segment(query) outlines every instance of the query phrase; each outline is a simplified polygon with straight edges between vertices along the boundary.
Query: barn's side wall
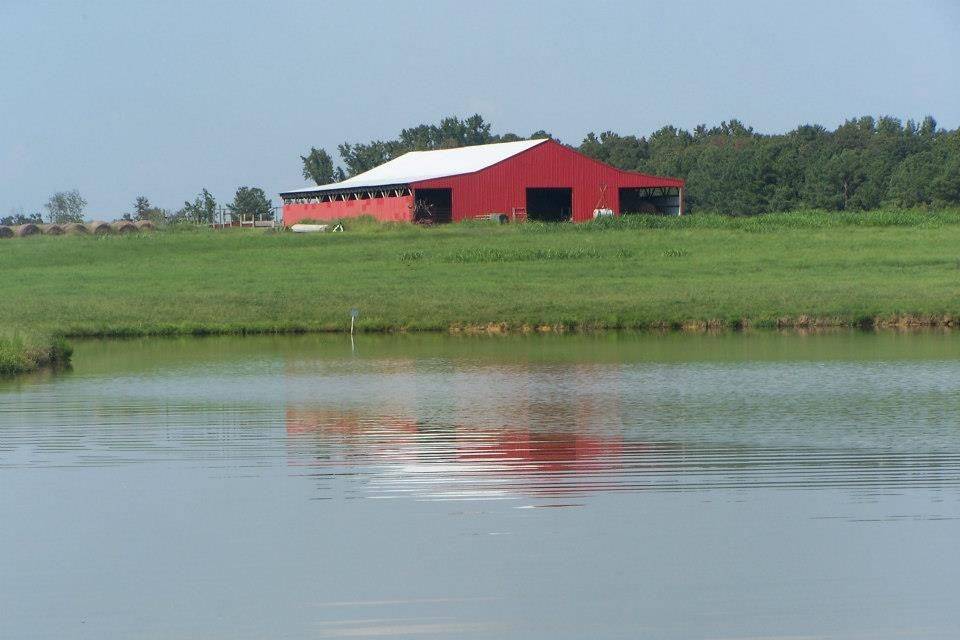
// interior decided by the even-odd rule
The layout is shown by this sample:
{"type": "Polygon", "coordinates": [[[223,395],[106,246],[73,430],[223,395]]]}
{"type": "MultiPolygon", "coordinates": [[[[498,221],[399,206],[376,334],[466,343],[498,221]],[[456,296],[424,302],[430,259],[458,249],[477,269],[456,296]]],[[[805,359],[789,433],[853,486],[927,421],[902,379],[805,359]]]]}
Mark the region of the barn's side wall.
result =
{"type": "Polygon", "coordinates": [[[572,188],[573,220],[578,221],[590,220],[601,197],[601,186],[606,184],[605,205],[620,214],[619,187],[676,187],[684,185],[682,180],[652,176],[622,171],[594,160],[550,140],[477,173],[430,180],[414,183],[412,188],[451,188],[453,216],[454,221],[466,219],[489,213],[509,213],[515,208],[526,207],[526,188],[572,188]]]}
{"type": "Polygon", "coordinates": [[[339,218],[349,218],[364,215],[370,215],[382,221],[410,221],[413,201],[412,196],[392,196],[388,197],[354,200],[338,200],[329,202],[311,203],[297,203],[283,204],[283,223],[287,226],[294,224],[304,219],[331,220],[339,218]]]}

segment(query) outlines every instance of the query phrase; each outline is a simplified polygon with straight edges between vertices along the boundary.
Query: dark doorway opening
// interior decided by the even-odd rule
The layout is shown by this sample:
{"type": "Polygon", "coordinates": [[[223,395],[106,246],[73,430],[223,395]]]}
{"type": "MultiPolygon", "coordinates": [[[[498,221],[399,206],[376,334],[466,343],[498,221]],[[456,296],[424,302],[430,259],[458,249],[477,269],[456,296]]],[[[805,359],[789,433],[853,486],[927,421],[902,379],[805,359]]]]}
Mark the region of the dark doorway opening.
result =
{"type": "Polygon", "coordinates": [[[526,188],[526,206],[528,219],[533,220],[554,222],[571,220],[572,214],[572,188],[526,188]]]}
{"type": "Polygon", "coordinates": [[[619,194],[620,210],[621,214],[646,214],[675,215],[679,214],[680,201],[679,190],[675,188],[658,187],[656,188],[619,188],[619,194]]]}
{"type": "Polygon", "coordinates": [[[448,223],[452,221],[452,189],[416,189],[414,200],[414,222],[448,223]]]}

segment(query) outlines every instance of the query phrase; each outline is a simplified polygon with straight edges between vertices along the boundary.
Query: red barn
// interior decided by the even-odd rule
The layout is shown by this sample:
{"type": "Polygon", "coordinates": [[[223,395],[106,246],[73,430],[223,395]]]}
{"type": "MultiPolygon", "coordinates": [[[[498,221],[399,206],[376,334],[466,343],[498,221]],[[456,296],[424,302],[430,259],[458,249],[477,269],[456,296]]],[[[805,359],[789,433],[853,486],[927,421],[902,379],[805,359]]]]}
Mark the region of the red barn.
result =
{"type": "Polygon", "coordinates": [[[549,139],[472,146],[445,150],[410,152],[370,170],[338,183],[289,191],[280,194],[283,201],[283,221],[286,226],[305,219],[329,220],[369,214],[383,221],[412,221],[414,207],[422,203],[428,205],[437,221],[447,222],[487,216],[556,221],[564,220],[585,221],[594,218],[596,210],[607,210],[616,215],[627,213],[655,213],[679,215],[683,212],[683,180],[620,170],[593,159],[549,139]]]}

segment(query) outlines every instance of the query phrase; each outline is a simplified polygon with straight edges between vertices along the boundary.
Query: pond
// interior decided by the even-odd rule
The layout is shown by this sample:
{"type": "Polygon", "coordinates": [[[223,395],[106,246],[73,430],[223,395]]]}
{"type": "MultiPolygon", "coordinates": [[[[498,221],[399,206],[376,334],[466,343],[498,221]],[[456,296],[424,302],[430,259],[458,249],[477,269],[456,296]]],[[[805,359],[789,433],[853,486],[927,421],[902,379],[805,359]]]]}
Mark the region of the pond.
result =
{"type": "Polygon", "coordinates": [[[960,336],[950,333],[839,333],[825,334],[628,335],[515,337],[366,336],[229,337],[77,342],[72,370],[0,381],[0,635],[6,638],[666,638],[956,638],[960,627],[960,336]]]}

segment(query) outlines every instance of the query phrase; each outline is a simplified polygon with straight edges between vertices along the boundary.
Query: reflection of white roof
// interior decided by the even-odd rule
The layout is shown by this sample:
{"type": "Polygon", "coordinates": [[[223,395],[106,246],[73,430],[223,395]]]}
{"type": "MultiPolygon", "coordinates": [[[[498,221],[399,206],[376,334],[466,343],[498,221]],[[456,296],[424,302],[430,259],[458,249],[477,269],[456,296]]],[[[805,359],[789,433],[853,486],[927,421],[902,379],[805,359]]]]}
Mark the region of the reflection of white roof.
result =
{"type": "Polygon", "coordinates": [[[359,189],[367,187],[407,184],[419,181],[475,172],[500,162],[546,141],[545,139],[480,145],[442,150],[409,152],[363,173],[359,174],[341,182],[314,187],[294,189],[283,193],[306,193],[345,189],[359,189]]]}

